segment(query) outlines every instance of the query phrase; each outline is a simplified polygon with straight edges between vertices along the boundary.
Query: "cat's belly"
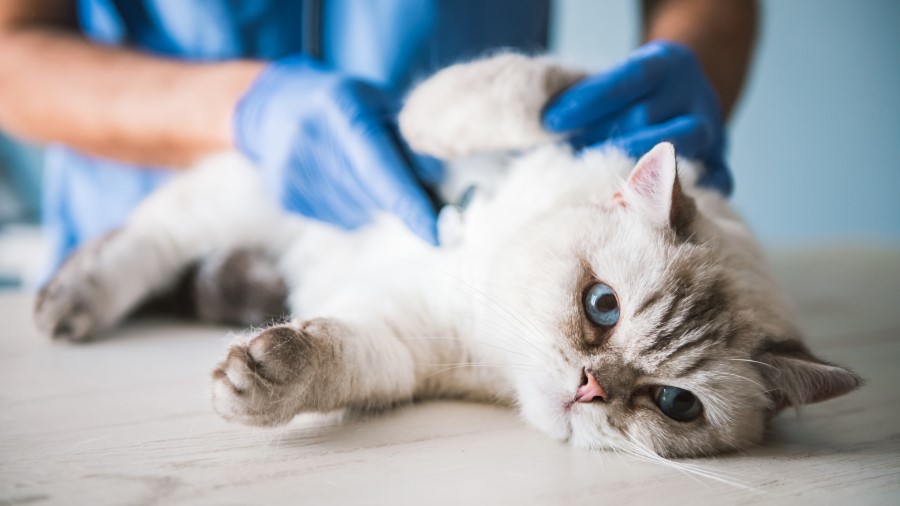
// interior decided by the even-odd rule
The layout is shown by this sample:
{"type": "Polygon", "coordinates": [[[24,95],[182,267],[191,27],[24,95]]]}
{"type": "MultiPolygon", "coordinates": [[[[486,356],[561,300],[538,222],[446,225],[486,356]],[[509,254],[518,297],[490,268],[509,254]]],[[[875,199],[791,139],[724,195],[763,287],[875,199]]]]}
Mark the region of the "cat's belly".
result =
{"type": "Polygon", "coordinates": [[[450,268],[447,253],[425,243],[411,232],[396,218],[385,215],[377,218],[371,225],[349,232],[315,222],[307,222],[307,228],[286,251],[280,262],[280,266],[289,287],[289,308],[297,318],[322,317],[347,317],[346,310],[357,312],[362,308],[370,308],[374,312],[398,293],[419,292],[424,281],[450,268]]]}

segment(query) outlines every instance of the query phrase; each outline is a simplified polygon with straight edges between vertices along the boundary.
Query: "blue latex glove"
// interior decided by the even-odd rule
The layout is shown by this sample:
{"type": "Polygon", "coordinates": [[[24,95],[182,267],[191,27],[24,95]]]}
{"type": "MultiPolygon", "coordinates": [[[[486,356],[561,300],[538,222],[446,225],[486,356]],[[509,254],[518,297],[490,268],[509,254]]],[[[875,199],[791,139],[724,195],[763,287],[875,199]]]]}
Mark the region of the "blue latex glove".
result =
{"type": "Polygon", "coordinates": [[[718,98],[694,53],[683,45],[665,41],[653,41],[639,48],[622,62],[608,71],[586,78],[561,94],[546,107],[543,119],[546,128],[552,132],[565,133],[576,148],[610,144],[618,145],[635,158],[643,155],[659,142],[668,141],[675,145],[680,155],[704,161],[706,172],[699,183],[719,190],[726,196],[732,192],[733,180],[724,159],[725,131],[718,98]]]}
{"type": "Polygon", "coordinates": [[[239,102],[235,114],[237,147],[260,166],[267,184],[287,210],[297,212],[347,228],[353,228],[368,222],[373,212],[379,210],[395,214],[414,232],[430,243],[436,244],[436,213],[418,180],[392,124],[394,103],[388,95],[369,83],[334,72],[305,57],[297,56],[275,62],[265,69],[239,102]]]}

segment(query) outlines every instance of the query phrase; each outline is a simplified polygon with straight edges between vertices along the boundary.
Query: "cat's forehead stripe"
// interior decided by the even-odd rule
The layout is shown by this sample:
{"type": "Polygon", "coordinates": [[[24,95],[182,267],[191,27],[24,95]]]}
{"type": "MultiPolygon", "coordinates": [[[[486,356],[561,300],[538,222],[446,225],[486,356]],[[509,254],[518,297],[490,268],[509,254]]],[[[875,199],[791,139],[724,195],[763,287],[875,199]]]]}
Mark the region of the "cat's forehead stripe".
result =
{"type": "MultiPolygon", "coordinates": [[[[653,307],[657,309],[656,313],[661,315],[657,319],[652,329],[646,334],[649,336],[658,336],[670,333],[666,329],[672,325],[675,317],[680,311],[686,300],[684,290],[682,285],[677,285],[674,291],[668,292],[661,290],[648,298],[642,306],[645,311],[653,307]]],[[[636,311],[633,317],[638,317],[640,313],[636,311]]],[[[653,351],[651,348],[646,351],[653,351]]]]}
{"type": "Polygon", "coordinates": [[[682,366],[678,370],[673,372],[673,376],[676,378],[681,378],[689,375],[699,370],[705,366],[710,362],[708,357],[701,356],[696,360],[692,363],[682,366]]]}
{"type": "Polygon", "coordinates": [[[727,342],[731,334],[728,320],[730,316],[728,309],[730,299],[723,280],[719,278],[708,280],[695,280],[682,275],[676,283],[673,296],[662,302],[657,302],[656,306],[660,308],[658,312],[661,316],[650,336],[654,340],[643,352],[654,353],[666,351],[669,358],[682,352],[693,343],[699,343],[723,340],[727,342]]]}
{"type": "Polygon", "coordinates": [[[649,309],[653,307],[659,303],[661,299],[665,298],[669,293],[667,290],[657,290],[644,300],[644,302],[634,311],[634,316],[640,316],[649,309]]]}
{"type": "Polygon", "coordinates": [[[660,361],[669,364],[675,363],[681,356],[700,349],[700,353],[705,353],[712,346],[724,343],[723,334],[719,326],[712,326],[712,327],[695,332],[693,336],[680,340],[676,346],[671,350],[667,349],[662,351],[664,354],[660,361]]]}
{"type": "Polygon", "coordinates": [[[661,320],[662,324],[668,322],[679,309],[694,284],[693,277],[687,268],[676,268],[672,274],[665,279],[664,286],[647,297],[635,311],[634,316],[639,316],[644,313],[653,308],[658,308],[665,303],[665,309],[659,309],[664,315],[661,320]]]}

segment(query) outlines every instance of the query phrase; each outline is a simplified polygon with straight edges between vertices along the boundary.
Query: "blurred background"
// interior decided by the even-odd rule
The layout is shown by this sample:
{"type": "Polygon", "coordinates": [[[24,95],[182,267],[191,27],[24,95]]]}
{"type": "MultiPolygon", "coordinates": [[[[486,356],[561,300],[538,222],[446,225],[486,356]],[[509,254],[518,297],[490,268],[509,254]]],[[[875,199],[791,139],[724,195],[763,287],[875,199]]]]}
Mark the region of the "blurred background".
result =
{"type": "MultiPolygon", "coordinates": [[[[731,122],[729,159],[736,178],[735,204],[769,249],[795,249],[825,246],[882,245],[900,247],[900,46],[900,2],[893,0],[762,0],[761,31],[754,65],[741,103],[731,122]]],[[[0,135],[0,287],[17,286],[35,278],[44,260],[39,230],[41,150],[0,135]]],[[[551,50],[567,61],[592,69],[600,70],[627,54],[639,41],[639,3],[635,0],[555,0],[551,34],[551,50]]]]}

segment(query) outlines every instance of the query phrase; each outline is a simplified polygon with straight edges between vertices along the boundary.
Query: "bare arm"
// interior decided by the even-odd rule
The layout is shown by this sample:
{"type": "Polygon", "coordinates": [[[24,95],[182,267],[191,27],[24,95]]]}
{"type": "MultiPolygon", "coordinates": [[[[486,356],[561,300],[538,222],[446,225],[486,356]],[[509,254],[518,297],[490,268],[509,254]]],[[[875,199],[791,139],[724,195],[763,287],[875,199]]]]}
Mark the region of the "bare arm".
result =
{"type": "Polygon", "coordinates": [[[758,7],[756,0],[642,0],[644,40],[664,39],[682,43],[693,49],[698,56],[719,97],[726,119],[730,114],[740,94],[752,54],[757,31],[758,7]]]}
{"type": "Polygon", "coordinates": [[[0,102],[0,126],[13,134],[41,142],[60,142],[90,154],[141,164],[171,166],[186,166],[205,154],[232,147],[231,115],[236,101],[263,67],[260,62],[240,61],[210,64],[185,63],[151,56],[134,51],[97,45],[82,37],[75,28],[75,0],[3,0],[0,4],[0,102]]]}

